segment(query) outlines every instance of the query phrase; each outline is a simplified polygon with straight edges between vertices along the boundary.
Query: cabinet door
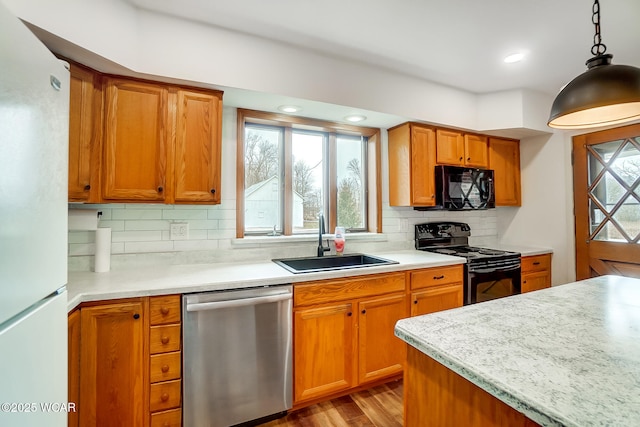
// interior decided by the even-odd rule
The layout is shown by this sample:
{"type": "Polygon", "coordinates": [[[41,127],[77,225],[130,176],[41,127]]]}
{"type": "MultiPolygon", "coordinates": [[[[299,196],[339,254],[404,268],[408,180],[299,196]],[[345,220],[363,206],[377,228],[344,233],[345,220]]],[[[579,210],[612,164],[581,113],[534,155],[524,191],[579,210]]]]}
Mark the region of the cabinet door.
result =
{"type": "Polygon", "coordinates": [[[495,194],[495,202],[497,206],[521,206],[521,200],[520,164],[519,147],[519,141],[494,138],[490,138],[489,143],[489,168],[494,170],[495,194]]]}
{"type": "Polygon", "coordinates": [[[397,321],[407,317],[407,305],[405,293],[388,296],[383,296],[358,302],[358,356],[359,360],[358,367],[358,379],[360,384],[402,372],[406,351],[406,347],[403,341],[394,336],[394,329],[397,321]]]}
{"type": "Polygon", "coordinates": [[[69,411],[68,416],[68,427],[79,427],[80,393],[80,337],[81,331],[80,310],[74,310],[68,317],[68,402],[75,404],[76,411],[69,411]]]}
{"type": "Polygon", "coordinates": [[[85,307],[81,309],[80,370],[80,392],[82,403],[80,410],[80,426],[142,426],[148,424],[148,360],[145,356],[146,352],[145,333],[148,329],[148,321],[146,317],[146,300],[141,300],[85,307]]]}
{"type": "Polygon", "coordinates": [[[97,175],[97,162],[92,161],[92,155],[97,153],[97,145],[101,113],[100,89],[97,82],[98,78],[97,74],[87,69],[71,64],[70,73],[69,137],[69,158],[68,195],[69,201],[76,202],[97,201],[97,184],[93,183],[92,177],[97,175]],[[89,200],[92,193],[96,193],[95,200],[89,200]]]}
{"type": "Polygon", "coordinates": [[[355,345],[354,334],[354,318],[351,303],[339,303],[325,306],[294,311],[294,403],[327,395],[332,393],[351,388],[354,384],[354,373],[353,369],[355,345]]]}
{"type": "Polygon", "coordinates": [[[459,283],[427,288],[421,291],[411,293],[411,316],[421,315],[449,309],[463,306],[463,284],[459,283]]]}
{"type": "Polygon", "coordinates": [[[103,186],[103,198],[108,200],[139,201],[165,201],[166,185],[168,134],[168,90],[163,86],[119,79],[106,79],[106,110],[104,147],[103,186]]]}
{"type": "Polygon", "coordinates": [[[435,205],[435,178],[434,174],[436,149],[435,144],[435,133],[432,129],[416,126],[412,126],[411,131],[411,206],[431,206],[435,205]]]}
{"type": "Polygon", "coordinates": [[[197,202],[220,203],[220,152],[221,130],[221,98],[216,95],[193,91],[179,90],[178,94],[176,126],[175,169],[175,202],[197,202]]]}
{"type": "Polygon", "coordinates": [[[466,166],[482,168],[488,168],[489,163],[488,156],[487,137],[475,135],[464,135],[464,165],[466,166]]]}
{"type": "Polygon", "coordinates": [[[524,293],[542,289],[550,287],[550,276],[548,270],[539,271],[528,273],[523,273],[521,279],[521,292],[524,293]]]}
{"type": "Polygon", "coordinates": [[[458,132],[440,129],[438,129],[436,133],[436,160],[438,164],[455,165],[464,165],[464,139],[462,134],[458,132]]]}

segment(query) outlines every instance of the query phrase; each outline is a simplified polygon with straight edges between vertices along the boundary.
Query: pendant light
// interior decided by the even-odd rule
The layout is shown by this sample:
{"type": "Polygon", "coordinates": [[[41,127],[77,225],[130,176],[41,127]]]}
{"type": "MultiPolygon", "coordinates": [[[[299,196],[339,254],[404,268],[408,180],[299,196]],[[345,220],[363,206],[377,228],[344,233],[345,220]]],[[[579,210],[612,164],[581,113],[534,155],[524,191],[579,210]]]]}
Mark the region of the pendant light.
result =
{"type": "Polygon", "coordinates": [[[592,21],[595,26],[594,44],[591,49],[593,57],[586,62],[588,70],[575,78],[564,87],[557,96],[552,105],[548,126],[561,129],[579,129],[618,124],[634,120],[640,119],[640,68],[624,65],[611,65],[612,54],[605,54],[606,46],[601,42],[600,27],[600,13],[599,0],[594,0],[592,21]]]}

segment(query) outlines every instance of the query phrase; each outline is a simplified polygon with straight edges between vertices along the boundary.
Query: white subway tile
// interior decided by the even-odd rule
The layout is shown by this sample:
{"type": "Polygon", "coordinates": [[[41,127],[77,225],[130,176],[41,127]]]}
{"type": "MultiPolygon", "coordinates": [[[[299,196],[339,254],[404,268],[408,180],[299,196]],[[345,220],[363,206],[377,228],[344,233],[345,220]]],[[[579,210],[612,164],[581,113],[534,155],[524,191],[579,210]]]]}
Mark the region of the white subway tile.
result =
{"type": "Polygon", "coordinates": [[[137,242],[158,241],[162,240],[162,233],[159,231],[134,231],[112,232],[112,242],[137,242]]]}
{"type": "Polygon", "coordinates": [[[156,241],[152,242],[125,242],[124,253],[139,253],[158,252],[162,252],[173,251],[174,249],[173,241],[156,241]]]}
{"type": "Polygon", "coordinates": [[[140,208],[136,209],[126,209],[114,210],[112,213],[112,220],[158,220],[162,219],[162,213],[163,211],[155,209],[147,209],[140,208]]]}
{"type": "Polygon", "coordinates": [[[128,231],[140,230],[138,231],[146,230],[150,231],[155,230],[170,230],[170,222],[163,220],[126,220],[125,223],[125,230],[128,231]]]}
{"type": "Polygon", "coordinates": [[[183,241],[174,241],[174,247],[176,251],[188,251],[209,250],[218,249],[218,240],[187,240],[183,241]]]}
{"type": "Polygon", "coordinates": [[[218,229],[219,225],[219,221],[217,220],[192,220],[194,221],[189,221],[189,226],[190,230],[213,230],[218,229]]]}
{"type": "Polygon", "coordinates": [[[167,210],[163,211],[163,214],[162,218],[166,220],[207,220],[207,209],[191,209],[185,209],[167,210]]]}

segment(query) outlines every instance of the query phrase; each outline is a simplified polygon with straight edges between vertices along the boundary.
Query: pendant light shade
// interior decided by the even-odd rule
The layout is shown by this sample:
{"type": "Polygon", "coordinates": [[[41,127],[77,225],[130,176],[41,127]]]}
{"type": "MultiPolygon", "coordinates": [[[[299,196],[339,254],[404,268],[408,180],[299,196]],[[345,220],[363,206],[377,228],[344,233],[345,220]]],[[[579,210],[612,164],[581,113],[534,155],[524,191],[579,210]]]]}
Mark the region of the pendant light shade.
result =
{"type": "Polygon", "coordinates": [[[606,46],[601,42],[600,27],[600,8],[598,0],[594,0],[592,21],[595,26],[594,44],[591,51],[594,56],[585,63],[589,69],[575,78],[562,89],[553,102],[548,123],[549,127],[564,129],[579,129],[618,124],[634,120],[640,119],[640,69],[632,66],[611,64],[612,54],[605,54],[606,46]]]}
{"type": "Polygon", "coordinates": [[[594,57],[587,61],[588,70],[575,78],[563,88],[554,101],[552,106],[548,125],[553,128],[568,129],[579,129],[618,124],[640,118],[640,68],[624,65],[614,65],[610,64],[612,55],[607,54],[594,57]]]}

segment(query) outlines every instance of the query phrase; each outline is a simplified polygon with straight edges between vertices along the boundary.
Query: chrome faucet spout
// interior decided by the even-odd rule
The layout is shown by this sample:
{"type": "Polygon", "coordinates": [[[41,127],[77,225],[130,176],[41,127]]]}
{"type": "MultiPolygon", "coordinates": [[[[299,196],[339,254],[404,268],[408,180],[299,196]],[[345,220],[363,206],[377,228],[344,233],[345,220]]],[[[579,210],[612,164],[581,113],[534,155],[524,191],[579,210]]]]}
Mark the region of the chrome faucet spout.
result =
{"type": "Polygon", "coordinates": [[[318,238],[317,257],[322,257],[323,256],[325,252],[329,252],[330,248],[328,244],[327,247],[323,247],[322,237],[325,232],[325,227],[323,214],[321,212],[319,215],[319,222],[318,226],[319,230],[318,238]]]}

